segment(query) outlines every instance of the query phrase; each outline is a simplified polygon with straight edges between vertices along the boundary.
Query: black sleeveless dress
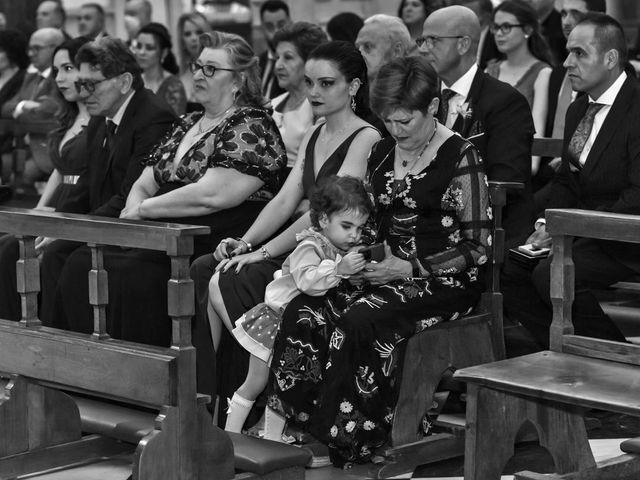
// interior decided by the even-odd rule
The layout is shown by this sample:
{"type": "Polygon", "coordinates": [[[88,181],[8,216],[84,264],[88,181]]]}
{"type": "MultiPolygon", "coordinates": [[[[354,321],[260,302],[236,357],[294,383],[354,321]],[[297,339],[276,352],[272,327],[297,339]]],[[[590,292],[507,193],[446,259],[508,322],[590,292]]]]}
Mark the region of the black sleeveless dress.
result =
{"type": "MultiPolygon", "coordinates": [[[[264,301],[265,288],[273,279],[273,275],[282,265],[289,252],[278,257],[245,266],[237,274],[231,269],[226,273],[220,275],[219,286],[230,319],[234,321],[257,304],[264,301]]],[[[219,417],[219,424],[224,425],[227,398],[231,397],[233,393],[243,382],[247,374],[249,356],[247,351],[237,345],[234,339],[224,330],[217,358],[221,361],[217,362],[217,392],[220,396],[219,417]]],[[[337,173],[341,166],[355,137],[364,129],[373,127],[365,126],[357,129],[334,150],[315,175],[315,166],[314,149],[324,123],[316,128],[307,144],[303,169],[303,182],[304,198],[309,198],[312,190],[320,179],[337,173]]]]}

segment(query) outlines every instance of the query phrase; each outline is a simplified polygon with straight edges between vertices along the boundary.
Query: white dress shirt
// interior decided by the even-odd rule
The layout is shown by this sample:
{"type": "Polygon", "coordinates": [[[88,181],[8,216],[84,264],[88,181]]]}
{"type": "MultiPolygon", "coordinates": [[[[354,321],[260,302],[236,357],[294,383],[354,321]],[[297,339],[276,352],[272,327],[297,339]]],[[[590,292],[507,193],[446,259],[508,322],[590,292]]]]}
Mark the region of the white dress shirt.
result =
{"type": "Polygon", "coordinates": [[[450,86],[446,86],[442,81],[441,89],[447,88],[455,92],[455,95],[450,98],[448,106],[448,115],[444,125],[450,129],[454,124],[463,105],[467,99],[474,78],[478,69],[477,65],[473,64],[468,71],[457,80],[450,86]]]}

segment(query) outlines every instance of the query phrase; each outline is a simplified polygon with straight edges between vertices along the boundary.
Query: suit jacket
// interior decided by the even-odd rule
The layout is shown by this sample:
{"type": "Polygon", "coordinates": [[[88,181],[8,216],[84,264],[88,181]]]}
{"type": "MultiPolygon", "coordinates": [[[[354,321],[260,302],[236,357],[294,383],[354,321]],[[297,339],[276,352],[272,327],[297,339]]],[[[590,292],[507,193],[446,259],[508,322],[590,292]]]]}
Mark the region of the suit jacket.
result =
{"type": "Polygon", "coordinates": [[[479,68],[484,71],[489,61],[498,58],[502,55],[497,48],[494,35],[488,30],[481,45],[479,46],[480,50],[480,56],[478,64],[479,68]]]}
{"type": "MultiPolygon", "coordinates": [[[[558,97],[567,71],[565,67],[562,66],[553,68],[550,77],[548,91],[548,102],[547,119],[545,127],[545,137],[551,137],[552,135],[555,117],[558,106],[558,97]]],[[[564,108],[568,108],[567,104],[564,108]]]]}
{"type": "MultiPolygon", "coordinates": [[[[284,93],[286,90],[280,87],[276,77],[275,79],[275,65],[273,70],[272,68],[270,77],[271,81],[271,85],[264,94],[266,98],[271,99],[284,93]]],[[[268,49],[259,56],[259,66],[261,74],[261,82],[267,65],[268,57],[268,49]]]]}
{"type": "Polygon", "coordinates": [[[7,101],[1,106],[1,117],[12,119],[12,115],[19,102],[23,100],[31,100],[35,99],[42,80],[43,87],[45,82],[39,74],[31,72],[25,74],[21,85],[18,91],[7,101]]]}
{"type": "Polygon", "coordinates": [[[125,204],[126,198],[133,184],[140,175],[144,167],[143,161],[168,130],[176,117],[169,107],[149,90],[141,89],[134,94],[124,113],[116,132],[113,147],[109,153],[103,145],[106,133],[106,123],[104,117],[93,117],[88,124],[87,131],[89,159],[86,172],[79,179],[73,194],[57,209],[71,213],[87,213],[117,218],[125,204]]]}
{"type": "MultiPolygon", "coordinates": [[[[640,136],[637,129],[640,124],[640,88],[634,78],[627,78],[616,98],[598,134],[582,169],[576,172],[571,170],[567,148],[571,138],[588,107],[588,96],[584,95],[575,100],[570,106],[566,116],[563,151],[561,168],[553,181],[548,208],[578,208],[636,215],[640,214],[640,136]]],[[[640,272],[640,249],[634,244],[627,244],[616,242],[601,242],[608,253],[629,267],[640,272]]]]}
{"type": "Polygon", "coordinates": [[[522,182],[526,187],[522,190],[513,190],[508,193],[507,203],[503,217],[503,224],[506,235],[505,247],[510,248],[523,243],[531,227],[533,212],[533,206],[531,190],[531,147],[534,131],[533,121],[530,108],[525,98],[513,87],[478,70],[473,80],[466,102],[469,106],[467,115],[459,115],[452,128],[475,145],[484,161],[489,180],[499,181],[522,182]]]}
{"type": "Polygon", "coordinates": [[[540,23],[541,30],[541,34],[545,39],[550,49],[554,63],[554,66],[561,66],[567,56],[566,45],[567,41],[563,33],[560,14],[557,10],[553,9],[546,19],[540,23]]]}

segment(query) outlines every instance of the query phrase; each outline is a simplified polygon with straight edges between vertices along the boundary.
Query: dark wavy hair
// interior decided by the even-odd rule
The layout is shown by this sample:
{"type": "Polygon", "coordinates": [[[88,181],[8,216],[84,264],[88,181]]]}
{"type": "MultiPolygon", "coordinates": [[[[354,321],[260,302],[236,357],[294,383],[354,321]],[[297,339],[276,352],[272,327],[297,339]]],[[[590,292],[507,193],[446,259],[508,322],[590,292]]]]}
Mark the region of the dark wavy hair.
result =
{"type": "MultiPolygon", "coordinates": [[[[56,116],[58,119],[62,130],[66,131],[73,123],[78,113],[78,108],[76,102],[70,102],[65,99],[57,88],[54,91],[54,98],[61,107],[56,116]]],[[[73,63],[78,52],[82,46],[91,41],[88,37],[81,36],[76,38],[70,39],[65,41],[54,49],[52,57],[52,62],[56,54],[60,51],[67,51],[70,59],[73,63]]],[[[52,69],[51,78],[55,81],[57,72],[52,63],[52,69]]]]}
{"type": "Polygon", "coordinates": [[[350,176],[343,176],[331,175],[320,180],[312,192],[310,200],[310,217],[312,225],[317,229],[321,229],[319,221],[323,214],[329,217],[336,213],[347,211],[355,211],[365,215],[370,215],[374,209],[369,196],[361,179],[350,176]]]}
{"type": "Polygon", "coordinates": [[[75,62],[78,66],[83,63],[87,63],[93,67],[97,67],[106,78],[112,78],[127,72],[133,76],[132,87],[135,91],[144,87],[144,83],[142,77],[142,71],[135,58],[126,44],[122,40],[111,37],[105,37],[98,40],[87,43],[81,47],[76,56],[75,62]]]}
{"type": "Polygon", "coordinates": [[[234,72],[235,78],[240,81],[240,86],[236,98],[236,105],[241,106],[251,106],[262,108],[268,103],[261,93],[260,75],[259,70],[258,59],[250,45],[240,36],[236,34],[217,31],[214,31],[205,33],[200,36],[200,43],[203,48],[222,49],[226,51],[229,57],[230,65],[234,72]]]}
{"type": "Polygon", "coordinates": [[[540,26],[537,14],[535,10],[530,4],[523,0],[505,0],[493,10],[493,19],[497,13],[501,11],[511,14],[515,16],[519,24],[523,25],[523,31],[529,31],[529,37],[527,40],[528,47],[532,55],[538,59],[549,64],[553,64],[553,61],[549,46],[540,33],[540,26]]]}
{"type": "Polygon", "coordinates": [[[319,45],[328,42],[326,34],[319,26],[308,22],[295,22],[285,26],[276,32],[273,39],[273,45],[277,46],[280,42],[291,42],[295,47],[299,56],[305,61],[307,60],[311,51],[319,45]]]}
{"type": "Polygon", "coordinates": [[[359,50],[351,43],[344,41],[330,41],[315,48],[309,56],[308,60],[325,60],[331,62],[345,78],[348,83],[355,79],[359,79],[361,84],[355,96],[355,102],[356,106],[355,111],[356,115],[366,120],[371,111],[369,104],[369,90],[367,78],[367,68],[364,60],[359,50]]]}
{"type": "Polygon", "coordinates": [[[179,73],[179,67],[176,58],[172,51],[172,46],[171,35],[165,26],[159,23],[151,22],[140,29],[136,35],[136,39],[141,34],[149,34],[153,36],[158,46],[162,50],[166,50],[167,52],[165,56],[161,61],[161,65],[163,69],[175,75],[179,73]]]}
{"type": "Polygon", "coordinates": [[[343,12],[332,17],[328,22],[326,28],[331,40],[338,40],[347,41],[355,44],[357,36],[364,23],[363,18],[352,12],[343,12]]]}
{"type": "Polygon", "coordinates": [[[426,115],[429,105],[439,92],[437,73],[425,58],[421,56],[408,56],[395,59],[381,67],[371,89],[371,108],[378,117],[382,118],[387,114],[396,109],[405,109],[411,111],[417,110],[426,115]]]}
{"type": "Polygon", "coordinates": [[[0,51],[4,51],[10,63],[22,70],[27,68],[30,63],[27,53],[28,39],[24,33],[18,30],[10,29],[0,31],[0,51]]]}

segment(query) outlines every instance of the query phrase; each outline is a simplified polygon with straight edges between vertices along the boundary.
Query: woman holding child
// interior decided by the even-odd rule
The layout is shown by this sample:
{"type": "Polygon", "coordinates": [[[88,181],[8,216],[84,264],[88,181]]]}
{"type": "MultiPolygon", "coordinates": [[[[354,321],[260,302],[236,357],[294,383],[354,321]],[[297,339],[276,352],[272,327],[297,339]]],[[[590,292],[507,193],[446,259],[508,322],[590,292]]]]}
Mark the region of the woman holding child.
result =
{"type": "Polygon", "coordinates": [[[437,122],[434,116],[439,106],[437,75],[422,57],[406,57],[382,66],[372,90],[372,108],[383,120],[391,136],[375,144],[369,160],[369,181],[373,190],[376,210],[377,242],[384,242],[386,258],[378,263],[366,263],[365,268],[323,296],[297,295],[286,307],[275,343],[271,366],[275,379],[268,392],[268,408],[303,428],[329,447],[332,462],[336,465],[367,461],[378,447],[385,443],[391,425],[395,400],[394,381],[403,342],[416,332],[443,321],[453,320],[475,306],[484,287],[483,269],[491,242],[491,210],[485,173],[476,149],[468,142],[437,122]]]}
{"type": "MultiPolygon", "coordinates": [[[[217,358],[224,358],[219,366],[233,364],[234,368],[218,368],[217,385],[222,404],[243,383],[249,357],[224,332],[223,321],[230,329],[235,320],[264,299],[265,288],[288,254],[296,245],[296,234],[311,226],[309,212],[304,213],[285,231],[277,235],[320,179],[335,174],[363,178],[366,170],[366,159],[373,144],[380,139],[379,133],[358,115],[369,113],[366,66],[358,50],[348,42],[330,42],[318,46],[310,55],[305,66],[305,80],[307,87],[307,96],[315,116],[324,117],[325,121],[307,132],[300,145],[298,158],[280,191],[262,211],[254,223],[241,237],[224,239],[215,250],[214,257],[219,260],[218,273],[211,279],[215,263],[211,255],[198,259],[191,269],[195,280],[199,311],[196,317],[196,330],[202,329],[207,315],[203,314],[207,298],[205,286],[212,280],[208,316],[217,358]]],[[[198,345],[199,391],[210,393],[212,373],[206,369],[215,362],[206,353],[206,345],[198,345]]]]}

